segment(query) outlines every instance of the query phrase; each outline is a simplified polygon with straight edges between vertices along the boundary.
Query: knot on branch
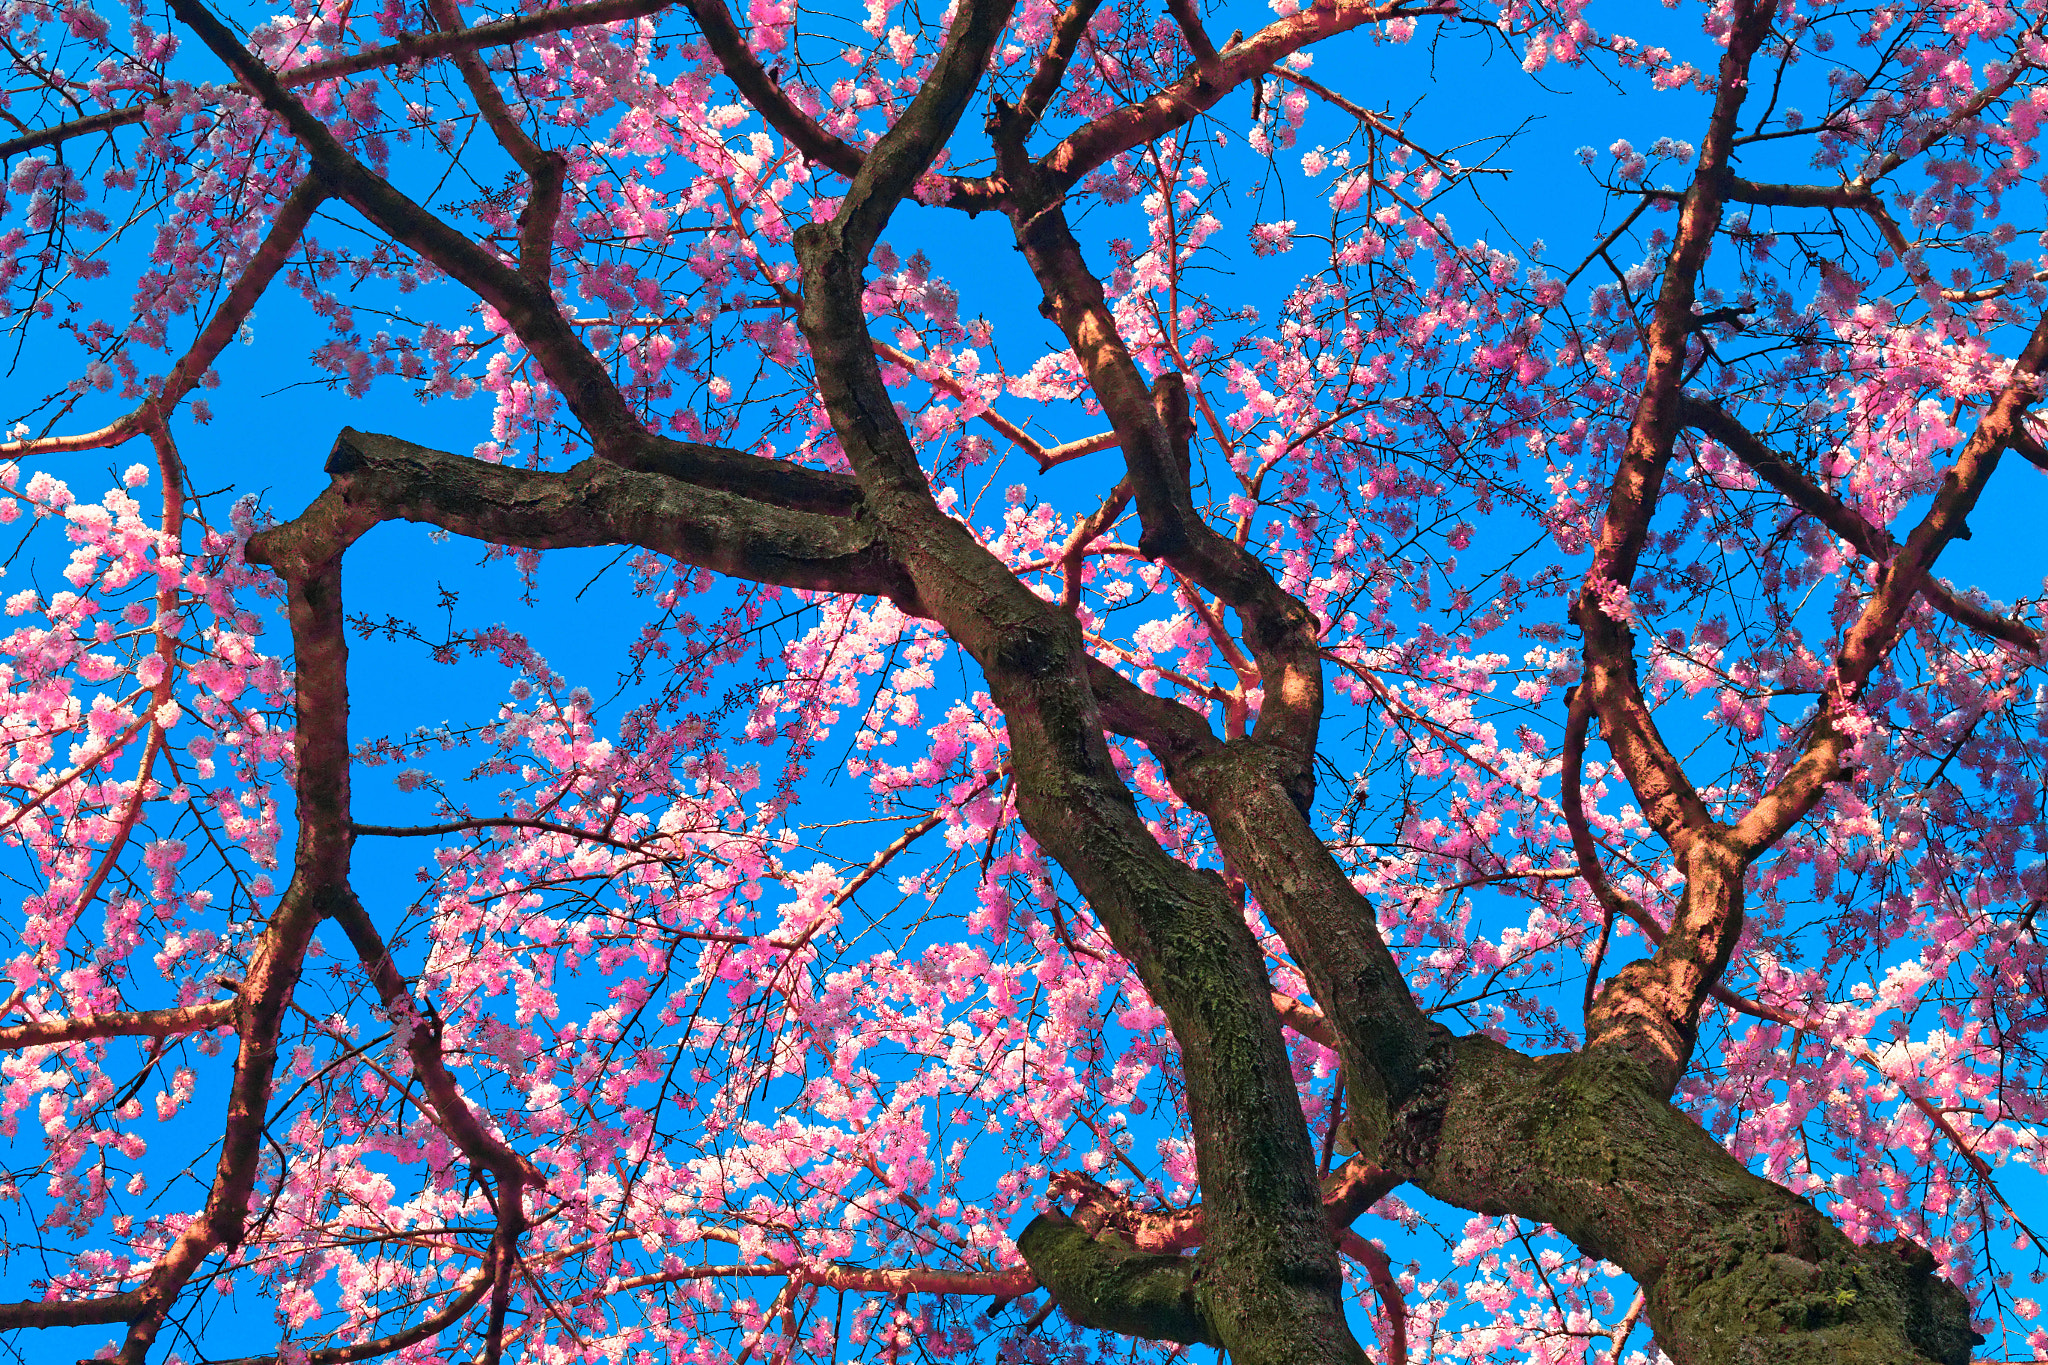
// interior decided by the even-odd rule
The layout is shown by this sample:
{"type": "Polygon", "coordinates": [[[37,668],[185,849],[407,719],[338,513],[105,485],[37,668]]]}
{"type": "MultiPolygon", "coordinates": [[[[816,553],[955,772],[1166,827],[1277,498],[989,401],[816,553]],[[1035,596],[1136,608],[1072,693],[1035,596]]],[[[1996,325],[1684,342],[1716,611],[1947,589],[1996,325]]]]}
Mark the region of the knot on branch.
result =
{"type": "Polygon", "coordinates": [[[1188,1257],[1145,1253],[1112,1234],[1098,1237],[1067,1216],[1052,1210],[1034,1219],[1018,1238],[1017,1247],[1040,1283],[1072,1321],[1081,1326],[1153,1340],[1193,1344],[1221,1344],[1196,1298],[1197,1261],[1188,1257]]]}

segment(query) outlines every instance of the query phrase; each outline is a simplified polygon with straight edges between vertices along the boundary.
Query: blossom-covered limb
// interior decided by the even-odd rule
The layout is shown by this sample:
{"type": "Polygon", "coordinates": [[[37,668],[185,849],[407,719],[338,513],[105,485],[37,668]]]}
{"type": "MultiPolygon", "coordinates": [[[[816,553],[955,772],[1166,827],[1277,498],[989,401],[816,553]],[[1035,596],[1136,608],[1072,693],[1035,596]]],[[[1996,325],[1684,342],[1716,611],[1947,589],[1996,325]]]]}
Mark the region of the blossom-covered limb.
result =
{"type": "Polygon", "coordinates": [[[0,442],[0,458],[105,448],[122,444],[140,432],[160,430],[185,397],[200,383],[231,339],[235,337],[290,256],[328,192],[314,176],[302,180],[279,205],[268,233],[186,354],[180,358],[157,391],[127,414],[96,430],[80,434],[0,442]]]}
{"type": "Polygon", "coordinates": [[[1996,469],[2003,451],[2026,438],[2026,413],[2040,398],[2048,365],[2048,317],[2041,318],[2015,361],[2011,374],[1944,475],[1928,509],[1898,551],[1883,564],[1873,590],[1846,632],[1836,657],[1831,688],[1804,751],[1772,789],[1752,806],[1732,832],[1731,844],[1751,857],[1773,844],[1817,802],[1828,784],[1841,778],[1844,761],[1860,738],[1861,728],[1855,714],[1858,696],[1895,645],[1910,605],[1923,591],[1936,558],[1949,544],[1967,534],[1966,520],[1996,469]]]}
{"type": "Polygon", "coordinates": [[[506,1318],[522,1240],[528,1224],[525,1206],[528,1188],[544,1192],[547,1180],[529,1161],[490,1130],[460,1090],[444,1059],[439,1014],[421,1008],[394,962],[379,930],[352,892],[338,898],[330,913],[347,935],[385,1010],[405,1028],[405,1044],[415,1074],[432,1105],[432,1120],[475,1166],[493,1174],[496,1220],[487,1267],[491,1298],[481,1359],[485,1365],[495,1365],[502,1358],[506,1318]]]}
{"type": "Polygon", "coordinates": [[[1583,1005],[1588,1020],[1592,1018],[1598,978],[1617,915],[1639,920],[1647,917],[1641,906],[1613,886],[1600,861],[1600,852],[1585,812],[1583,777],[1585,751],[1592,712],[1590,697],[1582,688],[1574,688],[1569,705],[1562,757],[1560,804],[1566,819],[1579,874],[1601,905],[1603,913],[1601,929],[1593,959],[1588,968],[1583,1005]]]}
{"type": "Polygon", "coordinates": [[[1595,543],[1591,567],[1572,611],[1585,639],[1580,699],[1600,720],[1604,739],[1649,821],[1673,851],[1686,881],[1672,930],[1652,958],[1624,966],[1597,998],[1586,1028],[1589,1047],[1618,1050],[1643,1067],[1649,1084],[1668,1095],[1691,1058],[1701,1001],[1724,967],[1741,927],[1745,861],[1735,852],[1658,727],[1638,679],[1628,597],[1676,446],[1688,345],[1694,333],[1698,277],[1720,224],[1729,178],[1728,169],[1751,59],[1769,32],[1776,8],[1763,2],[1738,5],[1696,174],[1684,198],[1648,331],[1644,378],[1595,543]]]}
{"type": "MultiPolygon", "coordinates": [[[[490,130],[501,146],[527,174],[530,194],[518,220],[519,271],[532,286],[545,290],[549,285],[553,237],[562,208],[567,161],[560,153],[540,148],[509,108],[475,49],[459,49],[450,56],[490,130]]],[[[460,15],[454,0],[430,0],[428,10],[445,31],[460,28],[460,15]]]]}
{"type": "MultiPolygon", "coordinates": [[[[1118,438],[1113,431],[1048,447],[992,407],[984,407],[978,414],[979,418],[1019,446],[1045,471],[1080,456],[1114,448],[1118,438]]],[[[933,388],[962,399],[969,397],[967,389],[944,373],[922,369],[915,358],[878,339],[874,344],[877,355],[917,375],[933,388]]]]}
{"type": "Polygon", "coordinates": [[[1998,467],[2000,453],[2030,438],[2024,418],[2042,394],[2042,378],[2048,370],[2048,317],[2042,317],[2014,362],[2011,375],[1950,466],[1926,513],[1897,552],[1885,562],[1868,601],[1846,631],[1835,659],[1835,681],[1804,751],[1779,783],[1753,805],[1733,832],[1733,843],[1751,855],[1777,842],[1841,774],[1841,764],[1860,736],[1853,715],[1855,700],[1896,643],[1907,612],[1924,587],[1937,555],[1968,532],[1967,519],[1998,467]]]}
{"type": "MultiPolygon", "coordinates": [[[[317,904],[320,917],[336,919],[349,938],[386,1011],[401,1025],[414,1072],[432,1105],[431,1118],[473,1163],[496,1177],[497,1220],[489,1262],[491,1302],[483,1355],[486,1365],[496,1365],[502,1351],[505,1315],[526,1220],[525,1190],[546,1187],[533,1165],[490,1132],[461,1093],[442,1056],[439,1019],[420,1010],[376,927],[348,884],[349,852],[355,835],[349,807],[347,728],[347,655],[340,598],[341,555],[377,518],[338,516],[318,499],[300,518],[266,532],[250,549],[251,558],[270,563],[308,604],[304,625],[294,613],[294,635],[301,687],[318,686],[318,701],[301,701],[302,751],[308,742],[318,747],[310,770],[302,752],[298,794],[302,813],[302,859],[309,841],[319,849],[322,880],[317,904]]],[[[132,1348],[142,1327],[139,1322],[129,1335],[132,1348]]]]}
{"type": "Polygon", "coordinates": [[[725,75],[763,118],[806,158],[849,179],[858,173],[865,154],[820,127],[813,118],[796,107],[763,66],[735,24],[723,0],[684,0],[684,4],[725,75]]]}
{"type": "Polygon", "coordinates": [[[1016,105],[1017,114],[1027,127],[1040,120],[1064,81],[1068,67],[1102,0],[1070,0],[1055,23],[1052,37],[1041,55],[1023,94],[1016,105]]]}
{"type": "Polygon", "coordinates": [[[1390,1258],[1384,1250],[1347,1228],[1340,1238],[1340,1248],[1350,1257],[1364,1267],[1380,1301],[1386,1321],[1385,1354],[1388,1365],[1405,1365],[1408,1360],[1405,1299],[1393,1274],[1390,1258]]]}
{"type": "Polygon", "coordinates": [[[128,1334],[115,1358],[122,1365],[143,1365],[186,1284],[209,1255],[241,1244],[262,1152],[282,1027],[314,932],[350,895],[347,882],[352,836],[349,827],[350,760],[346,692],[347,647],[341,603],[340,551],[347,539],[301,536],[281,528],[262,546],[251,545],[251,557],[273,564],[284,578],[296,663],[294,684],[299,716],[294,741],[299,832],[292,880],[257,938],[239,989],[235,1022],[239,1043],[213,1182],[202,1212],[183,1228],[132,1295],[128,1334]]]}
{"type": "MultiPolygon", "coordinates": [[[[1788,458],[1768,447],[1719,403],[1687,394],[1680,402],[1683,423],[1713,437],[1796,507],[1822,523],[1866,557],[1883,565],[1901,548],[1885,529],[1875,526],[1804,475],[1788,458]]],[[[1920,588],[1931,605],[1964,626],[2034,654],[2043,643],[2040,634],[2024,624],[1996,614],[1959,595],[1945,583],[1929,575],[1920,588]]]]}
{"type": "Polygon", "coordinates": [[[1089,269],[1052,187],[1042,182],[1018,192],[1006,206],[1023,252],[1045,296],[1045,311],[1061,329],[1117,433],[1144,530],[1139,543],[1145,554],[1164,558],[1238,611],[1260,672],[1265,697],[1253,737],[1290,761],[1285,779],[1295,800],[1305,809],[1313,795],[1313,754],[1324,702],[1317,621],[1300,600],[1284,591],[1259,559],[1206,524],[1192,506],[1189,442],[1193,433],[1184,375],[1170,373],[1147,385],[1119,331],[1099,279],[1089,269]]]}
{"type": "MultiPolygon", "coordinates": [[[[1309,6],[1267,25],[1207,63],[1198,62],[1168,86],[1149,97],[1102,114],[1064,138],[1033,164],[1055,193],[1062,192],[1119,154],[1192,122],[1245,81],[1263,77],[1275,64],[1314,42],[1374,23],[1458,13],[1455,4],[1406,0],[1338,0],[1333,4],[1309,6]]],[[[1020,187],[1001,166],[995,176],[955,179],[950,205],[972,212],[1007,205],[1020,187]]]]}
{"type": "Polygon", "coordinates": [[[1585,637],[1585,686],[1602,723],[1603,734],[1651,823],[1683,860],[1697,839],[1710,835],[1714,822],[1699,795],[1659,733],[1636,679],[1627,597],[1675,448],[1688,343],[1693,334],[1698,277],[1720,224],[1729,178],[1728,167],[1751,59],[1769,31],[1775,10],[1765,2],[1740,4],[1718,77],[1715,101],[1693,181],[1685,193],[1648,331],[1644,378],[1595,544],[1591,568],[1573,613],[1585,637]]]}
{"type": "MultiPolygon", "coordinates": [[[[399,33],[390,43],[308,62],[281,74],[280,79],[287,88],[297,88],[371,70],[408,65],[459,52],[506,46],[540,35],[647,16],[666,8],[673,0],[592,0],[443,31],[399,33]]],[[[140,102],[25,133],[0,142],[0,162],[24,152],[144,122],[152,112],[170,108],[169,98],[140,102]]]]}
{"type": "Polygon", "coordinates": [[[698,443],[675,441],[647,431],[607,371],[568,324],[545,286],[455,229],[363,164],[198,0],[176,0],[175,11],[270,109],[279,115],[312,158],[329,190],[394,238],[462,282],[498,312],[537,359],[583,423],[598,454],[631,469],[657,469],[675,478],[804,510],[848,511],[857,497],[849,480],[800,466],[698,443]]]}
{"type": "Polygon", "coordinates": [[[1318,624],[1303,602],[1281,588],[1263,562],[1208,525],[1192,506],[1189,443],[1192,431],[1184,378],[1173,372],[1147,387],[1119,332],[1099,281],[1087,267],[1058,202],[1027,196],[1008,206],[1020,243],[1045,295],[1047,312],[1065,333],[1102,406],[1116,428],[1145,531],[1140,548],[1169,561],[1238,612],[1260,673],[1265,701],[1249,740],[1181,770],[1162,752],[1177,792],[1210,820],[1231,867],[1250,884],[1338,1028],[1354,1084],[1375,1098],[1364,1106],[1369,1128],[1384,1129],[1421,1084],[1432,1043],[1428,1029],[1363,899],[1330,857],[1305,815],[1312,797],[1312,760],[1324,702],[1318,624]]]}
{"type": "Polygon", "coordinates": [[[287,1359],[305,1365],[347,1365],[351,1362],[371,1360],[395,1353],[434,1336],[462,1319],[492,1287],[494,1267],[487,1262],[484,1268],[473,1274],[458,1292],[442,1307],[401,1330],[357,1343],[295,1351],[288,1357],[276,1355],[249,1357],[219,1362],[215,1365],[280,1365],[287,1359]]]}

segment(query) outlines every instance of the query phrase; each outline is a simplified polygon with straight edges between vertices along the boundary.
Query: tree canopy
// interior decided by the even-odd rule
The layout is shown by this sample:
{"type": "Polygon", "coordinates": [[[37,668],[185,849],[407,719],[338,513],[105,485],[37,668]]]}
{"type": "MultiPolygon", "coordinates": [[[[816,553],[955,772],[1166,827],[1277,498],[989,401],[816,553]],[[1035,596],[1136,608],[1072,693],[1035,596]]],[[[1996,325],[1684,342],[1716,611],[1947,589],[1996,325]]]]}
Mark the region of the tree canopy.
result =
{"type": "Polygon", "coordinates": [[[1742,1],[1596,14],[1581,0],[1125,0],[896,2],[295,3],[284,10],[7,0],[0,306],[16,365],[0,467],[12,620],[0,645],[5,1277],[0,1326],[124,1361],[699,1362],[1159,1359],[1217,1348],[1233,1361],[1938,1362],[2048,1355],[2037,1303],[2044,871],[2042,596],[2029,586],[2048,350],[2048,254],[2036,171],[2048,86],[2043,4],[1742,1]],[[1528,139],[1529,112],[1559,89],[1582,92],[1578,159],[1528,139]],[[437,626],[406,567],[473,546],[437,626]],[[337,432],[237,382],[360,398],[337,432]],[[573,595],[543,568],[576,551],[598,573],[573,595]]]}

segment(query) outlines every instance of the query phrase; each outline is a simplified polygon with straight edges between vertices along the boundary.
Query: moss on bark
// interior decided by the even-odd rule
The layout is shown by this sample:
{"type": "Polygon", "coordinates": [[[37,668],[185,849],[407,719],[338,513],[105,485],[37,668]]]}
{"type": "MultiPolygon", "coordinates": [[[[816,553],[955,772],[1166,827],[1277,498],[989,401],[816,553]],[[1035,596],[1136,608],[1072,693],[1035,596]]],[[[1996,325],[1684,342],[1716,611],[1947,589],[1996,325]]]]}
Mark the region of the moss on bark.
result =
{"type": "Polygon", "coordinates": [[[1079,1325],[1143,1338],[1190,1344],[1218,1344],[1218,1339],[1197,1298],[1194,1258],[1146,1253],[1110,1237],[1097,1238],[1060,1213],[1049,1212],[1034,1219],[1018,1237],[1018,1247],[1042,1285],[1070,1318],[1079,1325]]]}
{"type": "Polygon", "coordinates": [[[1624,1054],[1613,1051],[1529,1059],[1482,1038],[1458,1039],[1435,1156],[1414,1178],[1427,1192],[1463,1207],[1548,1221],[1589,1254],[1616,1262],[1642,1285],[1661,1347],[1681,1365],[1828,1362],[1964,1365],[1975,1340],[1964,1295],[1934,1273],[1934,1258],[1909,1242],[1859,1248],[1807,1202],[1752,1173],[1656,1091],[1654,1078],[1624,1054]]]}

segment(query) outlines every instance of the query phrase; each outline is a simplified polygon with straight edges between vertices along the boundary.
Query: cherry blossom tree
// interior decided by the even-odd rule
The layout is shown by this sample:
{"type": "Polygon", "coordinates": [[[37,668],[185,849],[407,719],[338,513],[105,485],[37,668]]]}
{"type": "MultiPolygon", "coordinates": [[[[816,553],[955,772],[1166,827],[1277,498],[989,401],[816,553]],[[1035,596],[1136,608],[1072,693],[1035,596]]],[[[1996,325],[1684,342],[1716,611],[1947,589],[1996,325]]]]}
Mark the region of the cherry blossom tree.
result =
{"type": "Polygon", "coordinates": [[[1997,601],[1936,571],[1971,519],[2038,495],[2048,260],[2034,181],[2048,82],[2041,3],[1721,1],[1615,32],[1576,0],[7,4],[2,283],[17,365],[65,366],[9,436],[1,818],[19,909],[6,917],[4,1196],[15,1343],[106,1342],[105,1358],[245,1361],[1958,1361],[2048,1354],[2028,1210],[2040,1156],[2043,896],[2041,599],[1997,601]],[[469,454],[417,442],[389,400],[331,438],[324,492],[278,508],[262,492],[298,434],[207,398],[260,303],[323,334],[290,377],[390,399],[475,425],[469,454]],[[625,676],[482,627],[342,597],[364,536],[455,536],[546,612],[619,629],[625,676]],[[1517,94],[1554,78],[1640,91],[1661,137],[1505,175],[1517,94]],[[351,646],[451,664],[460,716],[438,728],[350,710],[351,646]],[[603,547],[631,570],[610,615],[542,589],[541,552],[603,547]],[[1384,95],[1425,69],[1503,138],[1458,149],[1384,95]],[[1602,218],[1499,248],[1582,175],[1602,218]],[[372,848],[418,868],[410,889],[363,869],[372,848]]]}

